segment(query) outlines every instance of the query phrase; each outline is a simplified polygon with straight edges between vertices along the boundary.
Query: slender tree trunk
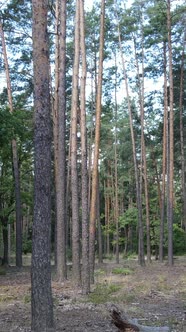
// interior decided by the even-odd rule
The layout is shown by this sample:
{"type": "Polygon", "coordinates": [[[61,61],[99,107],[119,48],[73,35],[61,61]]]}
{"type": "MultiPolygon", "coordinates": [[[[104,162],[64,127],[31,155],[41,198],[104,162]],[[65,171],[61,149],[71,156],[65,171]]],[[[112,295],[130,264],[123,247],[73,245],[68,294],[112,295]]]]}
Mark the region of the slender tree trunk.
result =
{"type": "Polygon", "coordinates": [[[9,261],[8,240],[8,217],[4,217],[2,218],[3,232],[3,248],[4,246],[3,255],[3,265],[8,265],[9,261]]]}
{"type": "Polygon", "coordinates": [[[164,53],[164,112],[163,133],[163,152],[162,173],[162,181],[161,202],[161,211],[160,232],[160,237],[159,254],[159,258],[160,262],[163,262],[164,254],[164,230],[165,210],[165,195],[166,175],[166,165],[167,157],[166,159],[167,139],[167,130],[168,122],[167,124],[168,116],[168,109],[167,88],[167,76],[166,71],[167,67],[166,54],[166,45],[165,41],[163,45],[164,53]]]}
{"type": "Polygon", "coordinates": [[[59,78],[58,101],[58,161],[58,168],[57,179],[58,183],[57,188],[57,274],[59,281],[63,281],[67,279],[66,256],[66,166],[66,152],[65,145],[66,141],[65,136],[66,104],[66,0],[62,0],[60,3],[60,24],[59,47],[59,78]]]}
{"type": "Polygon", "coordinates": [[[94,158],[93,162],[92,183],[92,194],[91,198],[90,217],[90,229],[89,252],[90,274],[91,281],[93,284],[94,280],[94,274],[95,252],[95,241],[96,219],[96,210],[97,194],[98,172],[99,147],[100,145],[100,132],[101,110],[102,87],[103,62],[104,44],[104,31],[105,9],[105,0],[101,0],[101,13],[100,30],[100,34],[99,57],[99,62],[98,81],[98,85],[96,99],[96,120],[95,137],[94,158]]]}
{"type": "Polygon", "coordinates": [[[130,126],[132,145],[133,156],[134,168],[135,175],[136,191],[137,206],[138,212],[138,229],[139,233],[138,248],[138,261],[141,266],[145,266],[144,249],[144,238],[143,231],[142,210],[142,202],[140,186],[139,178],[137,161],[136,154],[136,148],[134,132],[133,125],[132,111],[130,98],[129,93],[128,82],[126,70],[125,59],[123,55],[121,37],[119,23],[118,18],[117,16],[118,31],[119,45],[121,54],[123,73],[124,78],[125,82],[125,86],[127,98],[128,107],[129,115],[130,126]]]}
{"type": "Polygon", "coordinates": [[[102,232],[101,224],[100,215],[100,209],[97,214],[97,219],[98,235],[98,261],[99,263],[103,263],[103,247],[102,232]]]}
{"type": "Polygon", "coordinates": [[[34,215],[32,241],[31,283],[31,298],[32,320],[31,328],[33,332],[49,331],[53,331],[54,322],[53,321],[53,306],[51,284],[51,269],[50,265],[51,249],[51,137],[52,129],[50,117],[50,92],[49,86],[50,82],[49,73],[49,56],[48,41],[47,22],[48,0],[32,0],[33,18],[33,28],[32,32],[33,40],[34,85],[34,101],[35,115],[34,122],[35,126],[34,133],[34,150],[35,154],[34,173],[34,215]]]}
{"type": "MultiPolygon", "coordinates": [[[[103,253],[102,246],[103,248],[102,237],[101,223],[100,216],[100,197],[99,184],[97,187],[98,192],[97,195],[97,221],[98,237],[98,261],[99,263],[103,263],[103,253]]],[[[99,175],[98,177],[98,182],[99,180],[99,175]]]]}
{"type": "Polygon", "coordinates": [[[66,247],[67,249],[71,249],[71,231],[70,206],[70,193],[71,183],[70,178],[71,166],[70,168],[71,160],[71,125],[70,127],[69,141],[68,152],[68,159],[67,168],[66,185],[66,247]]]}
{"type": "Polygon", "coordinates": [[[81,158],[82,180],[82,291],[84,295],[90,292],[90,286],[89,253],[89,222],[88,201],[88,182],[87,159],[87,143],[86,120],[86,105],[85,107],[86,99],[86,58],[85,39],[85,35],[84,12],[84,1],[80,0],[80,42],[82,65],[81,83],[80,98],[81,120],[81,158]]]}
{"type": "MultiPolygon", "coordinates": [[[[58,114],[59,100],[58,96],[59,84],[59,0],[56,0],[55,15],[55,69],[55,78],[54,97],[52,94],[52,76],[50,75],[51,92],[52,108],[53,131],[54,153],[54,161],[55,193],[55,258],[56,270],[57,268],[57,263],[58,265],[57,258],[58,255],[57,250],[57,212],[58,192],[59,192],[58,187],[58,133],[59,129],[58,131],[59,118],[58,114]]],[[[50,73],[51,71],[51,66],[50,68],[50,73]]]]}
{"type": "MultiPolygon", "coordinates": [[[[114,141],[115,139],[114,146],[114,164],[115,182],[115,215],[116,233],[116,262],[118,265],[119,261],[119,219],[119,215],[118,196],[118,165],[117,146],[117,72],[116,70],[115,79],[115,124],[114,141]]],[[[115,58],[115,67],[117,67],[116,59],[116,55],[115,58]]]]}
{"type": "Polygon", "coordinates": [[[180,96],[179,100],[180,120],[180,138],[181,158],[181,170],[182,178],[181,176],[182,192],[182,197],[183,205],[182,209],[183,213],[182,212],[183,218],[183,227],[185,230],[186,232],[186,181],[185,177],[186,175],[185,173],[186,165],[184,153],[184,143],[185,137],[183,119],[183,103],[184,79],[184,63],[185,57],[186,37],[186,32],[185,30],[184,37],[183,47],[181,64],[180,83],[180,96]]]}
{"type": "MultiPolygon", "coordinates": [[[[16,213],[16,266],[21,268],[22,264],[22,222],[21,201],[20,184],[19,167],[19,163],[17,151],[17,143],[15,138],[13,138],[12,143],[12,148],[13,166],[13,170],[15,186],[15,191],[16,213]]],[[[1,37],[3,54],[6,77],[7,84],[8,98],[8,100],[10,113],[13,113],[13,107],[12,92],[10,76],[9,70],[8,59],[6,50],[6,46],[3,28],[1,20],[0,21],[0,35],[1,37]]]]}
{"type": "MultiPolygon", "coordinates": [[[[150,233],[150,223],[149,206],[149,202],[148,183],[147,170],[146,153],[146,149],[144,131],[144,47],[144,43],[143,30],[142,31],[142,78],[140,78],[140,74],[139,65],[137,54],[136,43],[135,37],[134,39],[134,43],[135,55],[137,72],[138,82],[138,86],[139,86],[138,90],[140,109],[141,117],[140,115],[141,121],[141,170],[140,168],[141,174],[141,180],[144,179],[145,202],[146,212],[146,217],[147,249],[147,262],[151,264],[151,254],[150,233]]],[[[142,22],[141,25],[141,29],[143,29],[142,27],[142,22]]]]}
{"type": "Polygon", "coordinates": [[[168,194],[169,206],[168,230],[168,260],[169,266],[173,266],[173,204],[174,182],[174,120],[173,99],[173,80],[172,59],[172,51],[171,30],[171,4],[170,0],[167,0],[167,19],[168,39],[169,61],[169,72],[170,94],[170,142],[169,146],[170,156],[170,164],[169,173],[170,171],[169,180],[169,190],[168,194]]]}
{"type": "Polygon", "coordinates": [[[109,226],[109,196],[107,192],[107,187],[108,181],[107,179],[107,183],[104,179],[104,191],[105,207],[105,229],[106,245],[106,254],[109,255],[110,253],[110,243],[109,226]]]}
{"type": "Polygon", "coordinates": [[[77,285],[80,285],[80,279],[81,281],[80,272],[80,242],[79,238],[80,234],[79,225],[79,202],[78,195],[79,197],[78,186],[78,182],[77,159],[77,111],[79,106],[78,103],[78,88],[79,70],[80,48],[80,7],[79,0],[76,0],[75,30],[75,49],[73,70],[72,93],[71,123],[71,181],[72,203],[72,257],[73,271],[72,269],[74,283],[77,285]]]}

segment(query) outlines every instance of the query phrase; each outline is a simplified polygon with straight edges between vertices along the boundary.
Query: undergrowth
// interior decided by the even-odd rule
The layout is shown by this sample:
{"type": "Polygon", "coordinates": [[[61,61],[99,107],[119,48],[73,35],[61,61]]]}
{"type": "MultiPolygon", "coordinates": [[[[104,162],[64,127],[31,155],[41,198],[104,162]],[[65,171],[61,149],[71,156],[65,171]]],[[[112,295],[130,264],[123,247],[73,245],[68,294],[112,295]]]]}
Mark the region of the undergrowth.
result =
{"type": "Polygon", "coordinates": [[[112,294],[120,290],[121,288],[121,286],[120,285],[112,284],[107,284],[103,285],[99,284],[100,285],[97,285],[93,292],[89,294],[89,301],[90,301],[95,304],[100,304],[105,303],[111,301],[112,297],[112,294]]]}
{"type": "Polygon", "coordinates": [[[133,271],[132,270],[127,268],[117,267],[118,268],[114,268],[112,271],[113,274],[129,275],[133,273],[133,271]]]}

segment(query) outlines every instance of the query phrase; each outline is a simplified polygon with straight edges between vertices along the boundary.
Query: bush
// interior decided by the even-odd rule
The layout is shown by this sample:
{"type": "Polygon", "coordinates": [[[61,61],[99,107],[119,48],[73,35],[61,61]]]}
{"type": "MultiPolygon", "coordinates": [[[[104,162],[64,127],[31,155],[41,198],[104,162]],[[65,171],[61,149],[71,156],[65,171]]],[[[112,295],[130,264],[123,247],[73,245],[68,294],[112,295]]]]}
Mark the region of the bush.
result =
{"type": "Polygon", "coordinates": [[[29,240],[25,238],[23,238],[22,250],[25,255],[28,253],[31,253],[32,251],[32,241],[30,238],[29,240]]]}
{"type": "Polygon", "coordinates": [[[174,224],[173,227],[173,244],[174,254],[181,255],[186,253],[186,234],[182,228],[181,228],[176,224],[174,224]]]}

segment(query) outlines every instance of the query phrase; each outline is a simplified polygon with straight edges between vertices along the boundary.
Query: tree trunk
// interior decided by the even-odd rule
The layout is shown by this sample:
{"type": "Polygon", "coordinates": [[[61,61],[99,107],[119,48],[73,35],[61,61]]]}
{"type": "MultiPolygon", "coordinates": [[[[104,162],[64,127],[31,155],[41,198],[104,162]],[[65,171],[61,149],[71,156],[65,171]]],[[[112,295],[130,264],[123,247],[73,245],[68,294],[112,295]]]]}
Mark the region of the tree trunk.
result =
{"type": "Polygon", "coordinates": [[[144,180],[145,202],[146,212],[146,230],[147,236],[146,234],[147,240],[147,262],[151,264],[151,254],[150,233],[150,225],[149,204],[149,200],[148,185],[147,170],[146,153],[146,149],[144,131],[144,44],[144,40],[142,23],[141,21],[142,39],[142,79],[140,76],[139,64],[137,54],[136,44],[136,40],[134,38],[134,43],[135,55],[137,72],[138,82],[138,89],[139,101],[140,109],[141,131],[141,166],[140,170],[141,176],[141,183],[143,178],[144,180]]]}
{"type": "Polygon", "coordinates": [[[49,66],[48,34],[47,29],[47,18],[48,0],[33,0],[33,26],[32,30],[33,42],[34,83],[34,101],[35,115],[34,122],[35,126],[34,131],[34,151],[35,155],[34,170],[34,218],[33,223],[32,246],[31,279],[31,299],[32,321],[31,328],[33,332],[49,331],[53,331],[53,306],[51,284],[51,269],[50,265],[51,245],[51,155],[51,134],[52,130],[50,117],[49,66]]]}
{"type": "Polygon", "coordinates": [[[132,111],[130,98],[129,93],[128,82],[126,70],[125,59],[123,55],[121,38],[119,22],[118,18],[117,16],[118,31],[119,45],[121,54],[123,73],[124,78],[125,82],[125,86],[127,98],[128,107],[129,115],[130,126],[132,145],[133,157],[134,167],[135,177],[136,191],[136,195],[138,214],[138,231],[139,235],[138,244],[138,261],[141,266],[145,266],[144,247],[144,238],[143,231],[142,210],[142,202],[140,186],[139,178],[137,161],[136,154],[136,148],[134,131],[133,124],[132,111]]]}
{"type": "Polygon", "coordinates": [[[104,179],[104,192],[105,208],[105,236],[106,240],[105,238],[106,244],[106,253],[109,257],[110,251],[110,243],[109,226],[110,228],[109,223],[110,225],[109,218],[109,196],[107,192],[107,188],[108,180],[106,182],[104,179]]]}
{"type": "Polygon", "coordinates": [[[81,160],[82,182],[82,290],[83,294],[88,294],[90,291],[89,254],[89,221],[88,200],[88,183],[87,160],[87,143],[86,120],[86,105],[85,107],[86,101],[86,58],[85,39],[85,35],[84,12],[84,1],[80,0],[80,43],[82,66],[81,83],[80,98],[81,120],[81,160]]]}
{"type": "MultiPolygon", "coordinates": [[[[119,215],[118,196],[118,165],[117,146],[117,71],[116,69],[115,78],[115,120],[114,145],[114,162],[115,188],[115,215],[116,233],[116,263],[119,264],[119,219],[119,215]]],[[[115,57],[115,66],[117,69],[116,55],[115,57]]]]}
{"type": "Polygon", "coordinates": [[[105,10],[105,0],[101,0],[101,9],[100,32],[99,56],[99,58],[98,84],[96,98],[96,118],[95,137],[94,158],[93,162],[92,183],[92,194],[91,198],[90,217],[90,228],[89,251],[90,275],[92,284],[94,281],[94,274],[95,252],[95,241],[96,219],[96,209],[97,195],[98,173],[99,147],[100,147],[100,132],[101,110],[102,88],[103,61],[104,49],[104,32],[105,10]]]}
{"type": "MultiPolygon", "coordinates": [[[[102,236],[101,224],[100,215],[100,196],[99,185],[98,183],[97,190],[98,190],[97,197],[97,221],[98,237],[98,261],[99,263],[103,263],[103,251],[102,247],[103,249],[102,236]]],[[[98,182],[99,180],[99,175],[98,177],[98,182]]]]}
{"type": "Polygon", "coordinates": [[[164,112],[163,133],[163,152],[162,173],[162,181],[161,202],[161,211],[160,232],[160,237],[159,254],[159,258],[160,262],[163,262],[164,254],[164,229],[165,209],[165,194],[166,174],[166,168],[167,160],[166,156],[167,142],[167,136],[168,122],[167,124],[168,116],[168,109],[167,88],[167,77],[166,70],[167,66],[166,55],[166,45],[165,41],[163,45],[164,53],[164,112]]]}
{"type": "MultiPolygon", "coordinates": [[[[21,268],[22,264],[22,223],[21,202],[20,183],[19,168],[19,164],[17,150],[17,143],[15,138],[13,138],[12,143],[12,149],[13,167],[13,171],[15,186],[15,192],[16,214],[16,266],[21,268]]],[[[6,50],[6,46],[3,28],[1,20],[0,21],[0,33],[2,44],[3,55],[4,59],[4,63],[6,75],[7,86],[8,96],[8,100],[10,113],[13,113],[13,107],[12,92],[10,76],[9,70],[8,59],[6,50]]]]}
{"type": "Polygon", "coordinates": [[[184,63],[185,57],[186,37],[186,32],[185,30],[184,37],[183,47],[181,64],[180,83],[180,96],[179,100],[180,120],[180,139],[181,159],[181,172],[182,196],[182,207],[183,223],[183,227],[185,230],[186,232],[186,183],[185,178],[186,174],[185,173],[186,165],[184,153],[184,145],[185,135],[184,131],[183,114],[183,105],[184,97],[183,99],[184,83],[184,63]]]}
{"type": "Polygon", "coordinates": [[[80,243],[79,236],[80,238],[79,223],[79,201],[78,182],[77,159],[77,111],[79,106],[78,103],[78,91],[79,69],[80,47],[80,11],[79,0],[76,0],[75,30],[75,49],[73,70],[72,93],[71,123],[71,181],[72,203],[72,261],[73,269],[72,271],[74,283],[77,285],[80,285],[80,279],[81,281],[80,272],[80,243]]]}
{"type": "Polygon", "coordinates": [[[9,261],[8,240],[8,217],[4,217],[0,220],[2,220],[3,236],[3,248],[4,246],[3,255],[3,265],[8,265],[9,261]]]}
{"type": "Polygon", "coordinates": [[[168,199],[169,203],[168,220],[168,262],[169,266],[173,266],[173,204],[174,182],[174,120],[173,99],[173,80],[172,59],[172,51],[171,30],[171,5],[170,0],[167,0],[167,19],[168,39],[169,61],[169,72],[170,94],[170,111],[169,109],[170,115],[170,134],[169,153],[170,157],[169,166],[169,186],[168,199]]]}
{"type": "Polygon", "coordinates": [[[58,162],[57,183],[58,181],[57,190],[57,272],[58,280],[62,282],[67,279],[66,256],[66,166],[66,155],[65,142],[66,144],[65,136],[66,98],[66,0],[60,1],[60,20],[59,55],[59,78],[58,101],[58,162]]]}

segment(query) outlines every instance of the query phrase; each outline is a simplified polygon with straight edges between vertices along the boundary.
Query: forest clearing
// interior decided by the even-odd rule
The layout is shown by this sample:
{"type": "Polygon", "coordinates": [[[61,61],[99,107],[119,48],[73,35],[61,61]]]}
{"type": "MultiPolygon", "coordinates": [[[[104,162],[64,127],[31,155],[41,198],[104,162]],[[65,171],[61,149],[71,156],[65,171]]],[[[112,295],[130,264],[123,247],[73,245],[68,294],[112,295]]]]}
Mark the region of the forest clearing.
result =
{"type": "Polygon", "coordinates": [[[60,331],[90,331],[151,332],[186,331],[185,295],[186,289],[186,103],[185,93],[186,89],[186,4],[184,0],[26,0],[0,0],[0,73],[2,80],[0,86],[0,332],[13,331],[51,332],[60,331]]]}
{"type": "MultiPolygon", "coordinates": [[[[165,263],[161,264],[154,260],[151,266],[140,267],[135,259],[123,260],[118,265],[112,261],[107,260],[102,264],[96,264],[95,273],[95,283],[89,295],[82,295],[81,290],[73,286],[70,278],[62,285],[53,278],[52,284],[54,304],[54,311],[56,331],[78,332],[93,331],[105,332],[118,331],[111,321],[110,310],[114,305],[130,319],[136,318],[139,324],[143,325],[158,326],[168,326],[172,332],[182,332],[186,330],[186,256],[176,258],[174,267],[170,268],[165,263]]],[[[14,266],[7,269],[6,275],[0,275],[0,331],[5,332],[31,331],[30,326],[31,315],[30,312],[31,301],[30,288],[30,268],[25,266],[20,271],[14,266]]]]}

